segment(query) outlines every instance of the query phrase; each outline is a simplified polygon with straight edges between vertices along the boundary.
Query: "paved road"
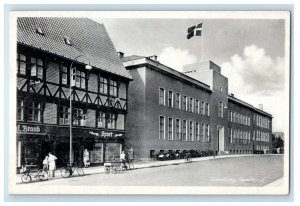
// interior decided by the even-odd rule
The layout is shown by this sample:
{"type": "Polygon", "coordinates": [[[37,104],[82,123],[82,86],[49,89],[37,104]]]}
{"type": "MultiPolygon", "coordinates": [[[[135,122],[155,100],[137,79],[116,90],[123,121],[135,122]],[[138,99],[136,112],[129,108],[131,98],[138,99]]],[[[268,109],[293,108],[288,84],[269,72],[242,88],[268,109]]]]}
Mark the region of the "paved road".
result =
{"type": "Polygon", "coordinates": [[[98,174],[86,175],[82,177],[74,177],[63,179],[50,180],[45,182],[40,182],[34,183],[40,185],[76,185],[105,186],[263,186],[283,177],[283,156],[251,156],[247,157],[239,157],[219,159],[182,164],[143,169],[139,169],[131,171],[125,171],[118,174],[98,174]]]}

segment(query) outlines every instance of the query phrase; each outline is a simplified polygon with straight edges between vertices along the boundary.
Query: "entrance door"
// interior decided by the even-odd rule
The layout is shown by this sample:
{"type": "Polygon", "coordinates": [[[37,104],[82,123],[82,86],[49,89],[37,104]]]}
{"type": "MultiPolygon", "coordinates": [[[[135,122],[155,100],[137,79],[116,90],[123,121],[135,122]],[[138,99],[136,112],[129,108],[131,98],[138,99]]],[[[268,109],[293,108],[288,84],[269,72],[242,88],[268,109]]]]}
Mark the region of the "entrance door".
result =
{"type": "Polygon", "coordinates": [[[224,127],[222,126],[217,125],[219,126],[217,126],[218,132],[218,151],[224,151],[224,142],[225,144],[224,139],[224,127]]]}

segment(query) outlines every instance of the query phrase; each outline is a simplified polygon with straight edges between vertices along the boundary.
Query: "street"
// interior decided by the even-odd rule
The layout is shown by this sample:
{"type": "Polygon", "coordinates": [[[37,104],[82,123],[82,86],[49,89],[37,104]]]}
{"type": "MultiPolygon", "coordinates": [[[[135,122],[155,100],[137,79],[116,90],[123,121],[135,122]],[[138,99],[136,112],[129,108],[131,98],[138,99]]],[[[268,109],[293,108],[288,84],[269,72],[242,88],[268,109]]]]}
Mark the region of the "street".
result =
{"type": "Polygon", "coordinates": [[[173,165],[124,171],[117,174],[107,174],[103,173],[86,175],[81,177],[76,176],[69,178],[63,178],[41,182],[33,183],[40,185],[74,185],[78,186],[82,185],[97,186],[263,186],[275,181],[283,176],[283,156],[265,155],[260,156],[255,156],[237,157],[220,159],[216,159],[173,165]]]}

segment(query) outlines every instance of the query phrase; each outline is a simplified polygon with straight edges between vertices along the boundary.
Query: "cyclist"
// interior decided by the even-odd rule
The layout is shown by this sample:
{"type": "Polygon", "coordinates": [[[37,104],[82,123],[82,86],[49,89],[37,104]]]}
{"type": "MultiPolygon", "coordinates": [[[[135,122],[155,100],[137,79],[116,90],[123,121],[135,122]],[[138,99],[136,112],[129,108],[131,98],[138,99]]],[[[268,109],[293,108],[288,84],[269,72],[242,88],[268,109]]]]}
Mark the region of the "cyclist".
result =
{"type": "Polygon", "coordinates": [[[120,159],[122,166],[126,167],[126,155],[124,151],[122,151],[120,155],[120,159]]]}

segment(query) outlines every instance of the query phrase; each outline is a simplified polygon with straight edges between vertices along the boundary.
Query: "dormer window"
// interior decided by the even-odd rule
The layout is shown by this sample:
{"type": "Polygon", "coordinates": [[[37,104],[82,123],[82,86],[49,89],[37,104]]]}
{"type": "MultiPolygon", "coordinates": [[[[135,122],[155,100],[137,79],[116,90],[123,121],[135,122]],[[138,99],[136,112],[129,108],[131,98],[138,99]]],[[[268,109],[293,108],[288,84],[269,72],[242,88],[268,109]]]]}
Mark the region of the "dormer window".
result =
{"type": "Polygon", "coordinates": [[[65,44],[69,45],[70,46],[71,46],[71,42],[69,37],[65,36],[64,38],[65,44]]]}
{"type": "Polygon", "coordinates": [[[39,35],[44,35],[44,33],[41,28],[42,27],[37,26],[36,29],[36,33],[41,34],[39,35]]]}

